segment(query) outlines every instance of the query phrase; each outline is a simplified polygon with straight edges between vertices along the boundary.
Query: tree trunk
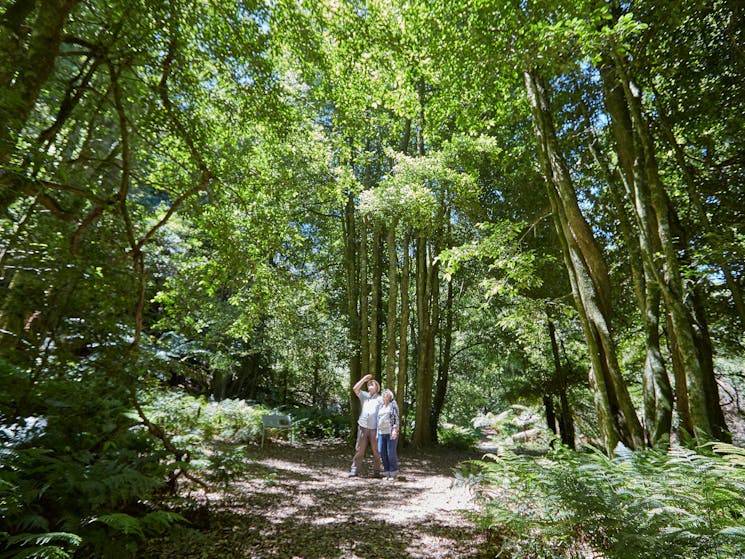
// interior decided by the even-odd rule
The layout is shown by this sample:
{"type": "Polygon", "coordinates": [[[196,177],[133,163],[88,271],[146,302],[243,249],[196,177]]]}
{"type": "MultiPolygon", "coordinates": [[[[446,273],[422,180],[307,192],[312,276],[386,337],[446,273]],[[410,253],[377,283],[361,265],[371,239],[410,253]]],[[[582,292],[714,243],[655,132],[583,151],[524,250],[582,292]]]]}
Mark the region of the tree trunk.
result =
{"type": "Polygon", "coordinates": [[[639,89],[627,75],[623,60],[615,55],[614,62],[626,99],[635,135],[639,139],[638,150],[643,162],[644,175],[649,186],[651,207],[655,215],[663,268],[658,278],[664,300],[669,313],[681,361],[685,371],[690,415],[694,431],[691,435],[704,440],[726,437],[726,431],[713,372],[713,365],[710,352],[701,352],[696,343],[695,319],[684,303],[687,298],[679,257],[679,248],[676,244],[674,232],[673,209],[659,174],[656,152],[653,137],[643,113],[639,89]]]}
{"type": "Polygon", "coordinates": [[[430,253],[431,247],[425,234],[421,232],[417,235],[416,248],[416,287],[418,334],[417,346],[416,401],[415,426],[413,436],[413,442],[417,447],[427,446],[432,443],[431,432],[432,392],[434,380],[434,353],[438,319],[437,304],[437,264],[430,253]]]}
{"type": "Polygon", "coordinates": [[[416,295],[416,305],[418,332],[416,347],[417,358],[415,392],[416,407],[413,440],[414,446],[423,446],[429,444],[430,432],[430,412],[432,379],[427,368],[430,318],[430,312],[428,287],[427,242],[425,235],[420,232],[416,238],[416,269],[415,273],[416,295]]]}
{"type": "Polygon", "coordinates": [[[377,222],[373,224],[372,247],[372,278],[371,301],[370,334],[370,366],[369,373],[382,384],[383,380],[381,377],[382,369],[382,321],[381,323],[382,309],[382,238],[380,225],[377,222]]]}
{"type": "Polygon", "coordinates": [[[403,259],[400,284],[401,296],[401,307],[399,327],[399,362],[396,389],[397,402],[403,419],[401,421],[403,427],[407,426],[405,419],[408,414],[408,407],[406,403],[405,391],[407,383],[408,369],[408,333],[410,312],[409,299],[410,265],[410,253],[411,235],[408,230],[404,236],[403,247],[403,259]]]}
{"type": "Polygon", "coordinates": [[[666,319],[666,336],[675,382],[674,386],[676,405],[679,421],[679,429],[678,434],[681,441],[688,442],[694,432],[693,420],[691,418],[685,369],[682,360],[671,318],[669,311],[665,313],[666,319]]]}
{"type": "Polygon", "coordinates": [[[643,392],[646,430],[649,446],[665,449],[669,446],[672,423],[673,396],[672,389],[660,348],[659,322],[660,297],[658,284],[653,281],[647,281],[644,308],[645,359],[643,381],[643,392]]]}
{"type": "MultiPolygon", "coordinates": [[[[548,316],[548,328],[554,363],[556,383],[556,392],[558,393],[560,404],[558,421],[559,425],[559,431],[562,443],[572,449],[575,449],[575,431],[573,418],[567,395],[567,391],[566,376],[561,362],[555,328],[553,321],[548,316]]],[[[546,397],[550,398],[551,410],[552,414],[554,410],[553,399],[550,395],[544,396],[544,406],[546,397]]],[[[553,432],[556,433],[555,426],[556,422],[555,418],[550,421],[554,424],[553,432]]],[[[546,407],[547,413],[547,422],[549,421],[548,410],[546,407]]]]}
{"type": "MultiPolygon", "coordinates": [[[[716,233],[713,229],[710,220],[696,186],[697,179],[701,174],[694,166],[689,163],[683,149],[676,139],[673,129],[659,101],[659,93],[655,91],[657,102],[657,112],[660,123],[660,127],[675,155],[678,165],[683,172],[689,196],[689,200],[703,228],[703,232],[713,238],[716,233]]],[[[741,328],[745,328],[745,302],[740,285],[735,279],[732,269],[723,255],[721,250],[718,246],[713,252],[713,256],[723,274],[727,287],[730,291],[735,310],[740,321],[741,328]]]]}
{"type": "Polygon", "coordinates": [[[542,397],[545,413],[546,421],[546,425],[549,430],[555,435],[557,434],[557,423],[555,409],[553,399],[550,394],[544,394],[542,397]]]}
{"type": "Polygon", "coordinates": [[[349,358],[349,398],[351,413],[351,441],[356,440],[356,432],[357,418],[359,414],[359,401],[352,391],[352,387],[362,376],[362,371],[360,351],[360,319],[358,307],[359,297],[359,278],[357,264],[357,240],[355,208],[353,194],[349,192],[347,198],[344,215],[343,229],[345,244],[344,260],[346,273],[348,326],[349,358]]]}
{"type": "Polygon", "coordinates": [[[369,293],[368,270],[368,223],[367,218],[362,218],[361,231],[359,237],[359,252],[358,256],[359,266],[359,301],[360,323],[360,357],[361,361],[362,375],[370,374],[370,332],[369,293]]]}
{"type": "Polygon", "coordinates": [[[526,70],[524,77],[533,117],[539,157],[548,187],[558,233],[561,239],[575,299],[592,360],[592,377],[601,429],[608,454],[612,454],[618,441],[632,449],[641,448],[644,444],[644,435],[618,364],[610,323],[610,284],[604,261],[590,228],[580,210],[566,163],[560,151],[545,91],[545,87],[535,72],[526,70]]]}
{"type": "Polygon", "coordinates": [[[411,134],[411,118],[406,118],[404,121],[404,127],[400,147],[399,151],[407,156],[409,150],[409,146],[411,134]]]}
{"type": "Polygon", "coordinates": [[[728,429],[721,405],[718,385],[715,374],[713,358],[713,347],[709,332],[703,300],[704,296],[700,291],[699,287],[693,286],[686,298],[686,303],[693,318],[693,331],[695,343],[703,370],[706,404],[709,411],[710,420],[714,426],[714,434],[716,438],[725,442],[731,442],[731,434],[728,429]]]}
{"type": "MultiPolygon", "coordinates": [[[[10,166],[17,136],[23,129],[43,87],[51,75],[58,55],[65,21],[79,0],[46,0],[42,2],[33,2],[29,0],[17,0],[3,12],[0,28],[0,123],[0,167],[10,166]],[[32,23],[27,20],[33,15],[35,19],[32,23]]],[[[3,213],[13,199],[13,192],[6,192],[0,201],[0,213],[3,213]]]]}
{"type": "Polygon", "coordinates": [[[622,235],[629,252],[632,277],[645,335],[645,362],[643,380],[643,395],[646,439],[650,446],[664,448],[669,445],[672,422],[673,397],[671,385],[660,349],[659,331],[660,294],[654,267],[653,257],[657,246],[653,232],[656,228],[654,215],[649,211],[648,190],[642,169],[634,152],[634,140],[622,90],[609,77],[608,64],[602,73],[604,89],[605,105],[611,117],[611,127],[615,141],[615,149],[620,165],[619,174],[614,174],[597,149],[591,148],[594,157],[605,176],[618,218],[622,235]],[[633,224],[627,216],[625,197],[635,210],[633,224]],[[624,197],[617,183],[619,175],[626,192],[624,197]]]}
{"type": "Polygon", "coordinates": [[[396,371],[396,346],[397,293],[398,289],[397,267],[398,261],[397,257],[396,236],[397,218],[394,218],[388,227],[386,238],[388,258],[388,299],[386,343],[386,348],[385,385],[395,389],[398,398],[398,388],[395,375],[396,371]]]}
{"type": "Polygon", "coordinates": [[[451,362],[452,342],[453,308],[453,298],[454,298],[452,281],[447,282],[447,292],[445,306],[445,324],[443,332],[442,330],[441,352],[434,398],[432,408],[431,431],[432,441],[437,442],[437,430],[441,414],[445,401],[447,392],[451,362]]]}

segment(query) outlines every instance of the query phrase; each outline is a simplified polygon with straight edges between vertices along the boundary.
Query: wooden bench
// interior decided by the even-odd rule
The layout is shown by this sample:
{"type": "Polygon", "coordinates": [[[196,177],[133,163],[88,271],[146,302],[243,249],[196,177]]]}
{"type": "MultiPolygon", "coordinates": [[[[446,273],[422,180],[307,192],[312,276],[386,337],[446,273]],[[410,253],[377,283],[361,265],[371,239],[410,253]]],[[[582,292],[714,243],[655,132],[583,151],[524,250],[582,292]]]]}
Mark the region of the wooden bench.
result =
{"type": "Polygon", "coordinates": [[[295,424],[290,415],[276,414],[269,414],[262,416],[262,428],[261,449],[264,445],[265,435],[267,429],[284,429],[290,431],[290,439],[293,444],[294,442],[294,432],[295,424]]]}

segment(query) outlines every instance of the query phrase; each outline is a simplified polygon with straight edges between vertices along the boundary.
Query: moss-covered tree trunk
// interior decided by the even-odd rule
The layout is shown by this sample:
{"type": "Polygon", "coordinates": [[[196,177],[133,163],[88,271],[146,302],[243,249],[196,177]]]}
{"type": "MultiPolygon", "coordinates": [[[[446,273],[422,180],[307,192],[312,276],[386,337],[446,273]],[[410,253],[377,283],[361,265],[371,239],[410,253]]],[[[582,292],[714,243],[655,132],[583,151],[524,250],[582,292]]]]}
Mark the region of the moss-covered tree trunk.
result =
{"type": "Polygon", "coordinates": [[[578,312],[580,316],[592,363],[591,374],[601,432],[607,452],[611,454],[619,441],[633,450],[644,446],[644,434],[619,367],[611,327],[610,284],[604,260],[591,230],[580,209],[567,165],[560,150],[547,98],[546,88],[535,70],[524,71],[525,84],[531,109],[541,165],[547,184],[555,222],[562,245],[578,312]]]}
{"type": "Polygon", "coordinates": [[[623,89],[637,146],[637,155],[641,159],[645,182],[649,190],[649,205],[654,214],[655,232],[659,245],[661,258],[654,269],[669,316],[679,356],[685,375],[689,411],[693,431],[691,435],[705,439],[727,437],[727,430],[720,404],[713,368],[713,360],[704,320],[696,320],[696,309],[689,309],[686,304],[695,294],[685,287],[681,268],[679,239],[681,235],[674,231],[676,224],[675,213],[659,173],[654,138],[643,112],[640,89],[630,79],[622,58],[616,55],[614,60],[617,77],[623,89]]]}
{"type": "Polygon", "coordinates": [[[605,105],[611,117],[611,126],[619,168],[617,173],[612,172],[599,153],[594,151],[596,160],[604,171],[616,210],[622,234],[629,251],[634,289],[643,324],[645,345],[645,361],[643,377],[643,393],[645,429],[648,444],[654,447],[666,447],[669,443],[672,424],[673,396],[672,388],[660,347],[660,290],[653,257],[658,248],[655,220],[650,204],[649,192],[640,158],[635,153],[635,142],[630,119],[622,90],[612,78],[612,66],[607,64],[602,72],[605,105]],[[632,208],[630,219],[627,214],[627,207],[632,208]],[[623,194],[617,183],[623,183],[623,194]]]}

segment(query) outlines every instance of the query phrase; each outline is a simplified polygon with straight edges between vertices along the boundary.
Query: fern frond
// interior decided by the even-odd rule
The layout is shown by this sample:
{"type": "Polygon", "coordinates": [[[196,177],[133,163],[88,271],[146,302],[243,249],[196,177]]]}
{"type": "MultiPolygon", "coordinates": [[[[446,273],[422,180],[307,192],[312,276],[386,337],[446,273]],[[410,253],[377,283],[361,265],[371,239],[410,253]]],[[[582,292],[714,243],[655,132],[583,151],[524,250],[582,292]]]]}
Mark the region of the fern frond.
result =
{"type": "Polygon", "coordinates": [[[149,535],[156,535],[163,534],[175,524],[180,523],[188,523],[188,520],[181,515],[177,513],[166,511],[154,511],[143,516],[141,520],[141,524],[145,533],[149,535]]]}
{"type": "Polygon", "coordinates": [[[24,533],[8,537],[7,542],[7,546],[16,545],[25,546],[31,544],[39,546],[45,546],[52,542],[61,542],[69,545],[75,547],[79,546],[82,540],[79,535],[65,532],[49,532],[47,533],[34,534],[24,533]]]}
{"type": "Polygon", "coordinates": [[[733,557],[745,551],[743,520],[745,516],[745,480],[724,456],[707,455],[683,448],[673,448],[667,453],[652,451],[636,452],[612,459],[598,453],[577,454],[560,451],[541,459],[503,453],[486,457],[490,462],[474,461],[473,468],[480,467],[484,482],[492,484],[495,490],[484,508],[487,525],[509,535],[515,550],[525,546],[542,545],[548,550],[556,541],[574,541],[578,536],[608,559],[675,559],[733,557]]]}
{"type": "Polygon", "coordinates": [[[733,465],[739,467],[745,467],[745,449],[728,443],[718,442],[709,443],[709,444],[714,452],[722,456],[727,461],[733,465]]]}
{"type": "Polygon", "coordinates": [[[6,548],[12,548],[8,551],[0,554],[0,558],[11,557],[15,559],[25,558],[40,559],[68,559],[72,558],[72,552],[61,546],[63,545],[73,550],[77,548],[82,541],[81,537],[75,534],[64,532],[48,532],[36,534],[26,533],[6,537],[6,548]],[[62,545],[49,545],[53,543],[62,545]]]}
{"type": "Polygon", "coordinates": [[[37,547],[27,548],[19,551],[17,550],[0,554],[0,559],[10,558],[15,559],[71,559],[73,555],[64,549],[64,548],[56,546],[35,546],[37,547]]]}
{"type": "Polygon", "coordinates": [[[122,533],[126,535],[134,535],[143,538],[145,536],[140,519],[124,513],[113,513],[95,517],[89,522],[101,522],[116,532],[122,533]]]}
{"type": "Polygon", "coordinates": [[[734,539],[739,542],[741,546],[745,547],[745,524],[740,526],[731,526],[720,530],[717,534],[725,538],[734,539]]]}
{"type": "Polygon", "coordinates": [[[675,517],[678,519],[682,518],[700,520],[700,518],[681,507],[669,506],[665,506],[652,509],[650,509],[647,513],[649,517],[662,516],[668,516],[675,517]]]}
{"type": "Polygon", "coordinates": [[[28,514],[19,518],[16,522],[17,529],[25,532],[34,531],[46,531],[49,527],[49,523],[45,518],[38,514],[28,514]]]}

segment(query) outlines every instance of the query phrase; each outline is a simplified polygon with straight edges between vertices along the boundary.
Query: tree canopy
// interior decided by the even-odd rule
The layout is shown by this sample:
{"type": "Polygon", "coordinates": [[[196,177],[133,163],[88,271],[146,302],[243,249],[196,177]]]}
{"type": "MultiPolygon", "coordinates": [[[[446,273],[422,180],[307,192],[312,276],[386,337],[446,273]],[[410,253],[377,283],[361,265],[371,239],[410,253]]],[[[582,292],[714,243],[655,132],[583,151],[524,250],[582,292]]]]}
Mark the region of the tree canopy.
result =
{"type": "MultiPolygon", "coordinates": [[[[357,402],[350,388],[366,373],[393,389],[402,412],[405,439],[418,448],[435,444],[445,423],[466,424],[517,403],[541,410],[547,427],[569,448],[582,439],[611,457],[620,450],[741,441],[744,289],[745,103],[745,11],[735,0],[641,2],[538,0],[523,2],[442,0],[184,1],[176,0],[3,0],[0,4],[0,301],[0,436],[29,472],[43,469],[41,455],[23,454],[31,447],[111,472],[121,467],[140,476],[141,488],[96,505],[107,512],[147,491],[153,478],[175,481],[190,455],[146,407],[153,391],[179,391],[220,401],[238,399],[271,407],[316,408],[346,415],[353,431],[357,402]],[[173,465],[168,474],[154,472],[162,455],[173,465]]],[[[60,525],[66,513],[52,511],[45,526],[60,525]]],[[[80,521],[92,512],[68,503],[80,521]]]]}

